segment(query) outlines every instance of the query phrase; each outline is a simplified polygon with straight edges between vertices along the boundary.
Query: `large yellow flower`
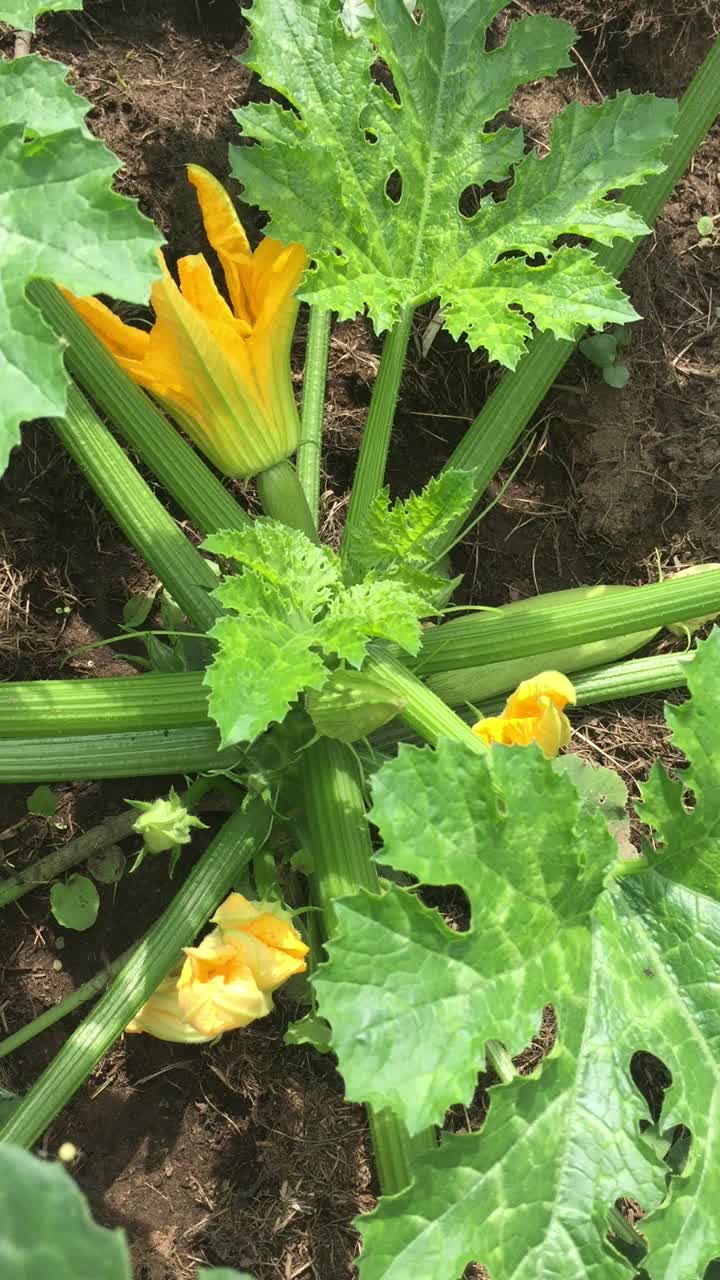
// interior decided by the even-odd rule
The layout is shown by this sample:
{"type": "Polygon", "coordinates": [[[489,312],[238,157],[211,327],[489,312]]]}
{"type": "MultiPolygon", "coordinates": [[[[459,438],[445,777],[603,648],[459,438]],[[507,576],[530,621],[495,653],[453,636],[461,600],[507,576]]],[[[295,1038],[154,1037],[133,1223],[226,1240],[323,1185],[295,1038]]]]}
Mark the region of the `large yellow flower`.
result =
{"type": "Polygon", "coordinates": [[[502,713],[498,716],[484,718],[473,726],[473,731],[489,745],[495,742],[505,745],[526,746],[537,742],[548,759],[556,756],[560,748],[568,745],[571,735],[571,726],[563,711],[566,705],[575,703],[575,690],[570,681],[559,672],[546,671],[531,679],[523,681],[507,700],[502,713]]]}
{"type": "Polygon", "coordinates": [[[130,1032],[147,1032],[161,1039],[192,1043],[209,1041],[226,1031],[242,1027],[272,1011],[272,991],[292,976],[305,970],[308,950],[282,907],[276,903],[252,903],[239,894],[232,892],[211,920],[217,925],[196,947],[184,949],[184,958],[163,981],[126,1029],[130,1032]]]}
{"type": "Polygon", "coordinates": [[[215,284],[210,267],[201,253],[178,260],[179,288],[162,261],[163,277],[153,285],[151,298],[156,320],[149,332],[128,325],[95,298],[69,298],[98,337],[134,381],[156,396],[200,449],[228,476],[252,476],[287,458],[298,447],[299,423],[290,374],[289,354],[298,305],[294,295],[308,263],[304,249],[298,244],[286,246],[266,236],[253,253],[229,196],[219,182],[203,168],[191,164],[187,174],[197,193],[208,240],[222,265],[231,306],[226,302],[215,284]]]}

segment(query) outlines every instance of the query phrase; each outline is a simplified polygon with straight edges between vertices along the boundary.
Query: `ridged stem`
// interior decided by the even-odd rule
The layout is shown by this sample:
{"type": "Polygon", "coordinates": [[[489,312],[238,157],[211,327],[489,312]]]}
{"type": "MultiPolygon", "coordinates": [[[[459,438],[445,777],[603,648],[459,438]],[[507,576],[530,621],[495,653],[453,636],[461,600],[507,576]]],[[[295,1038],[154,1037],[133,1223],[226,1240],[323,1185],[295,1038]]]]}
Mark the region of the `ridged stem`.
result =
{"type": "Polygon", "coordinates": [[[257,475],[256,482],[259,497],[266,515],[302,532],[312,541],[318,542],[317,529],[296,471],[290,462],[283,461],[257,475]]]}
{"type": "Polygon", "coordinates": [[[483,753],[487,748],[458,715],[420,680],[380,645],[372,646],[364,669],[380,681],[403,701],[403,708],[399,718],[427,742],[434,745],[443,737],[464,743],[469,749],[477,753],[483,753]]]}
{"type": "Polygon", "coordinates": [[[207,722],[183,729],[149,730],[144,732],[88,734],[54,738],[13,738],[0,740],[0,783],[47,783],[200,773],[208,770],[228,768],[238,760],[240,753],[238,748],[220,749],[218,732],[215,726],[207,722]]]}
{"type": "Polygon", "coordinates": [[[62,1019],[103,990],[133,953],[133,948],[129,948],[115,960],[65,997],[10,1035],[0,1041],[0,1059],[9,1055],[62,1019]]]}
{"type": "MultiPolygon", "coordinates": [[[[549,334],[538,334],[530,341],[528,352],[514,372],[506,374],[449,459],[445,469],[456,468],[474,473],[476,500],[483,494],[575,348],[574,342],[554,338],[549,334]]],[[[623,193],[623,201],[652,226],[720,111],[720,41],[716,41],[681,101],[677,132],[665,155],[666,171],[647,180],[644,186],[623,193]]],[[[618,239],[612,248],[600,248],[597,253],[597,263],[617,278],[623,273],[641,241],[629,242],[618,239]]],[[[441,540],[445,546],[464,526],[466,513],[457,519],[441,540]]]]}
{"type": "MultiPolygon", "coordinates": [[[[334,925],[334,902],[363,890],[379,894],[380,884],[372,858],[372,849],[359,770],[352,750],[338,742],[322,737],[306,751],[304,758],[304,795],[313,864],[312,883],[314,900],[322,908],[324,936],[331,936],[334,925]]],[[[387,1110],[376,1112],[369,1108],[368,1117],[380,1185],[384,1195],[395,1194],[410,1184],[412,1158],[436,1146],[434,1131],[430,1128],[411,1140],[401,1120],[387,1110]]]]}
{"type": "Polygon", "coordinates": [[[686,578],[680,576],[644,586],[619,589],[610,596],[588,599],[572,604],[539,605],[532,612],[502,615],[472,614],[424,631],[421,653],[414,670],[423,676],[510,659],[645,630],[665,624],[720,613],[720,569],[709,569],[686,578]]]}
{"type": "Polygon", "coordinates": [[[372,502],[383,485],[392,428],[407,349],[412,328],[413,308],[405,308],[399,321],[386,337],[356,466],[343,540],[343,555],[351,555],[353,538],[359,536],[372,502]]]}
{"type": "Polygon", "coordinates": [[[217,585],[217,580],[210,567],[182,533],[147,485],[125,453],[77,388],[71,385],[69,389],[66,417],[52,422],[59,437],[79,466],[101,500],[128,538],[194,624],[201,630],[210,629],[219,614],[219,608],[209,595],[217,585]]]}
{"type": "Polygon", "coordinates": [[[25,738],[69,737],[73,735],[127,732],[142,730],[195,727],[209,724],[208,693],[204,685],[204,671],[85,679],[24,681],[0,685],[0,739],[18,736],[25,738]]]}
{"type": "Polygon", "coordinates": [[[309,311],[307,342],[303,384],[300,443],[298,448],[296,463],[297,474],[315,525],[317,528],[319,504],[321,453],[330,333],[332,313],[312,305],[309,311]]]}
{"type": "Polygon", "coordinates": [[[53,329],[66,342],[65,359],[70,371],[195,525],[203,533],[240,528],[248,524],[248,516],[193,449],[155,406],[148,396],[129,378],[58,288],[50,282],[37,280],[30,283],[27,291],[29,299],[38,306],[53,329]]]}
{"type": "Polygon", "coordinates": [[[0,1132],[0,1141],[12,1142],[25,1148],[33,1145],[59,1113],[175,963],[182,947],[191,944],[220,901],[225,897],[268,832],[268,812],[259,801],[254,801],[246,812],[235,812],[215,837],[161,917],[140,942],[105,993],[15,1109],[0,1132]]]}

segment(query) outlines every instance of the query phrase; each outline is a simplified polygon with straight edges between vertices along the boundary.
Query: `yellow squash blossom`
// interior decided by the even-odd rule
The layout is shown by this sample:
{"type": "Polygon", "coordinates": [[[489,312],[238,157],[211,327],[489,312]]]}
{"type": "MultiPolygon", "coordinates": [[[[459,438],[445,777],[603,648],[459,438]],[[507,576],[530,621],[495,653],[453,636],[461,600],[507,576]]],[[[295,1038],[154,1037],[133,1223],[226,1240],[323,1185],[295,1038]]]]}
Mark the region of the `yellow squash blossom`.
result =
{"type": "Polygon", "coordinates": [[[488,744],[496,743],[525,746],[537,742],[548,759],[556,756],[560,748],[568,745],[571,735],[571,726],[564,712],[566,705],[575,703],[575,690],[568,678],[556,671],[545,671],[532,679],[524,680],[508,698],[503,712],[498,716],[484,718],[473,726],[473,732],[488,744]]]}
{"type": "Polygon", "coordinates": [[[153,285],[151,299],[156,318],[150,332],[130,326],[95,298],[67,297],[131,378],[155,396],[202,451],[227,475],[248,478],[284,460],[298,448],[299,422],[291,381],[289,355],[298,306],[294,295],[308,263],[304,249],[298,243],[286,246],[266,236],[253,253],[228,193],[205,169],[191,164],[187,176],[196,190],[208,240],[222,266],[231,306],[220,293],[203,254],[188,255],[177,262],[179,288],[162,259],[163,277],[153,285]]]}
{"type": "Polygon", "coordinates": [[[184,958],[163,981],[126,1029],[130,1032],[147,1032],[161,1039],[191,1043],[207,1042],[226,1031],[245,1026],[272,1011],[272,992],[292,975],[305,971],[308,949],[279,903],[252,903],[238,893],[231,893],[210,921],[217,926],[197,946],[184,949],[184,958]]]}

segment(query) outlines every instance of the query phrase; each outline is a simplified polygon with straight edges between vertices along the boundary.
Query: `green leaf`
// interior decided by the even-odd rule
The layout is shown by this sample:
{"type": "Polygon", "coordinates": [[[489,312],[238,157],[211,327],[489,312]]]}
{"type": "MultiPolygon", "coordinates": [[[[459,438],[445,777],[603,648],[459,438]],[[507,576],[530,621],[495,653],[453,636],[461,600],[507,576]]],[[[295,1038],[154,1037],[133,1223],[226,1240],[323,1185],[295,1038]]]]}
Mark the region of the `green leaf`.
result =
{"type": "Polygon", "coordinates": [[[613,364],[617,356],[618,344],[617,339],[611,332],[601,334],[595,334],[579,343],[579,351],[592,363],[598,367],[603,368],[613,364]]]}
{"type": "Polygon", "coordinates": [[[26,30],[35,31],[35,18],[41,16],[46,13],[82,9],[83,0],[0,0],[0,21],[6,22],[16,30],[26,30]]]}
{"type": "Polygon", "coordinates": [[[637,857],[636,850],[630,838],[630,821],[627,809],[627,789],[618,774],[613,770],[590,764],[571,752],[554,761],[554,768],[572,780],[580,796],[584,808],[591,812],[598,812],[604,817],[610,832],[618,843],[620,856],[637,857]]]}
{"type": "Polygon", "coordinates": [[[106,1230],[93,1223],[85,1198],[70,1177],[60,1165],[39,1159],[22,1150],[3,1143],[0,1150],[0,1274],[7,1278],[20,1277],[25,1280],[77,1280],[82,1276],[96,1280],[131,1280],[130,1262],[124,1232],[106,1230]]]}
{"type": "Polygon", "coordinates": [[[585,809],[572,782],[558,774],[535,747],[524,749],[494,748],[481,756],[468,753],[463,745],[442,740],[435,752],[401,746],[399,755],[375,775],[372,817],[385,843],[377,858],[383,863],[433,885],[460,885],[468,895],[473,924],[466,934],[449,929],[436,911],[427,909],[410,893],[394,887],[378,898],[366,894],[335,903],[339,932],[328,946],[329,960],[314,977],[321,1013],[332,1025],[334,1046],[350,1098],[397,1111],[412,1133],[440,1120],[449,1104],[471,1098],[486,1039],[498,1039],[517,1054],[536,1032],[544,1004],[553,999],[561,1015],[574,990],[569,978],[589,944],[589,915],[617,849],[603,820],[585,809]]]}
{"type": "Polygon", "coordinates": [[[232,615],[221,618],[210,633],[219,648],[206,674],[210,713],[220,729],[223,745],[256,738],[274,721],[282,720],[292,704],[305,689],[321,689],[331,674],[317,650],[359,667],[364,659],[368,641],[375,637],[392,640],[414,655],[421,644],[418,618],[429,611],[425,599],[407,592],[398,582],[367,580],[345,589],[338,559],[331,549],[315,545],[300,532],[263,517],[246,529],[211,535],[204,547],[241,565],[243,572],[225,577],[213,594],[232,615]]]}
{"type": "Polygon", "coordinates": [[[57,813],[58,801],[54,793],[45,783],[35,787],[26,801],[26,806],[28,813],[49,818],[53,817],[57,813]]]}
{"type": "Polygon", "coordinates": [[[209,711],[219,728],[223,745],[253,740],[274,721],[281,721],[303,688],[321,688],[329,673],[321,658],[312,651],[313,633],[311,628],[299,633],[277,618],[250,617],[240,618],[222,618],[209,633],[219,643],[219,651],[208,670],[205,682],[210,689],[209,711]]]}
{"type": "Polygon", "coordinates": [[[61,926],[78,931],[84,931],[93,925],[97,917],[99,906],[99,896],[94,884],[88,877],[75,873],[65,882],[57,882],[53,884],[50,893],[50,907],[53,915],[61,926]]]}
{"type": "Polygon", "coordinates": [[[665,715],[672,732],[672,744],[686,756],[688,764],[673,777],[658,763],[654,765],[647,783],[641,787],[642,804],[639,810],[641,819],[653,827],[660,848],[656,853],[646,850],[654,865],[667,877],[720,900],[720,787],[718,783],[718,726],[720,722],[720,629],[716,627],[705,641],[700,641],[692,661],[687,667],[687,683],[691,698],[679,706],[666,705],[665,715]],[[685,794],[692,795],[691,806],[685,794]]]}
{"type": "MultiPolygon", "coordinates": [[[[79,123],[87,104],[79,98],[73,109],[71,91],[61,85],[59,68],[32,57],[19,63],[0,61],[0,329],[4,335],[0,366],[3,395],[0,413],[0,475],[6,466],[10,449],[19,439],[19,422],[39,417],[60,416],[64,412],[67,380],[59,342],[36,308],[26,298],[26,285],[36,277],[55,279],[78,294],[111,293],[132,302],[144,302],[159,270],[156,255],[161,236],[130,200],[111,191],[111,179],[119,165],[117,159],[79,123]]],[[[37,7],[17,5],[17,24],[23,15],[27,26],[37,7]]]]}
{"type": "Polygon", "coordinates": [[[625,93],[598,107],[569,106],[554,126],[549,157],[525,156],[522,130],[492,124],[509,108],[515,89],[567,65],[574,32],[567,23],[541,15],[514,22],[503,45],[487,51],[487,31],[505,0],[425,0],[418,19],[398,0],[374,0],[371,23],[360,13],[349,36],[330,0],[256,0],[250,15],[253,40],[245,62],[292,104],[292,112],[273,102],[251,104],[235,113],[246,136],[261,144],[233,149],[233,169],[252,199],[271,214],[271,233],[286,242],[301,240],[316,263],[299,295],[347,318],[366,306],[379,332],[395,323],[402,309],[440,296],[449,329],[513,368],[523,353],[529,331],[528,314],[558,335],[574,336],[576,325],[632,320],[637,314],[588,251],[556,248],[558,237],[574,233],[604,244],[648,233],[644,223],[619,201],[605,198],[610,191],[635,184],[662,170],[661,154],[670,140],[677,104],[625,93]],[[485,194],[474,217],[464,217],[458,208],[463,192],[515,177],[504,200],[485,194]],[[370,70],[379,56],[391,72],[395,94],[373,79],[370,70]],[[545,259],[542,267],[529,263],[538,253],[545,259]]]}
{"type": "Polygon", "coordinates": [[[117,845],[111,845],[88,858],[88,870],[97,881],[103,884],[112,884],[118,882],[123,876],[127,860],[121,848],[117,845]]]}
{"type": "Polygon", "coordinates": [[[332,602],[325,617],[316,629],[319,643],[326,652],[336,654],[355,667],[360,667],[365,656],[368,640],[374,637],[393,641],[410,654],[416,655],[420,648],[421,636],[419,618],[429,612],[429,606],[423,598],[409,593],[393,580],[363,582],[347,589],[332,602]]]}
{"type": "Polygon", "coordinates": [[[122,621],[124,626],[134,630],[140,628],[147,619],[155,603],[157,591],[139,592],[127,600],[122,610],[122,621]]]}
{"type": "Polygon", "coordinates": [[[291,1046],[310,1045],[322,1054],[331,1052],[331,1033],[327,1022],[313,1013],[308,1013],[304,1018],[289,1025],[283,1038],[283,1043],[291,1046]]]}
{"type": "Polygon", "coordinates": [[[420,494],[413,493],[406,499],[389,504],[389,490],[385,487],[374,499],[365,522],[352,541],[350,548],[350,570],[357,577],[373,572],[384,577],[391,577],[412,592],[432,596],[434,590],[447,588],[449,582],[438,573],[421,578],[438,559],[438,547],[446,530],[453,529],[471,507],[475,499],[475,488],[472,473],[449,469],[432,478],[420,494]]]}
{"type": "Polygon", "coordinates": [[[622,389],[626,386],[630,379],[630,371],[627,365],[619,360],[603,369],[603,379],[606,384],[616,389],[622,389]]]}

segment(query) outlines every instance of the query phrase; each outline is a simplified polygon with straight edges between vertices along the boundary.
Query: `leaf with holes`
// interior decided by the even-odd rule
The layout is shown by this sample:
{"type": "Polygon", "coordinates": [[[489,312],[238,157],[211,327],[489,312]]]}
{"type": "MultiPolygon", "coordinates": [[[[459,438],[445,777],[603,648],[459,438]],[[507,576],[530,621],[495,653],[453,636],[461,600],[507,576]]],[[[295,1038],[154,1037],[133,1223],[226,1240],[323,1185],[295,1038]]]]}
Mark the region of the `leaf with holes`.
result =
{"type": "MultiPolygon", "coordinates": [[[[38,417],[59,416],[64,412],[67,379],[57,338],[25,295],[27,286],[34,278],[54,279],[81,295],[106,291],[129,301],[145,302],[152,281],[159,273],[157,258],[160,236],[131,200],[112,191],[111,181],[119,163],[103,144],[92,137],[81,121],[90,104],[75,96],[63,81],[64,68],[32,56],[17,63],[0,61],[0,329],[4,335],[0,364],[3,394],[0,412],[0,475],[5,468],[11,447],[19,441],[19,423],[38,417]]],[[[27,26],[38,6],[18,7],[17,24],[27,26]]]]}
{"type": "Polygon", "coordinates": [[[568,51],[576,35],[566,22],[542,15],[514,21],[503,43],[489,51],[487,32],[506,0],[426,0],[412,13],[401,0],[371,0],[355,14],[350,35],[331,0],[255,0],[249,19],[253,40],[244,61],[291,104],[291,110],[274,101],[250,104],[235,113],[246,136],[261,145],[234,148],[233,169],[254,202],[271,214],[271,233],[284,242],[301,241],[317,265],[307,276],[300,296],[347,318],[366,307],[379,332],[395,324],[403,309],[440,297],[448,329],[515,368],[531,331],[529,319],[559,336],[573,337],[578,326],[630,321],[638,316],[614,280],[601,269],[589,249],[558,247],[559,238],[573,234],[605,245],[647,234],[645,223],[609,192],[637,184],[663,169],[662,154],[672,136],[676,103],[625,92],[599,106],[572,105],[555,121],[547,157],[525,152],[522,129],[495,124],[518,88],[569,65],[568,51]],[[371,74],[379,57],[393,80],[371,74]],[[496,199],[490,190],[510,180],[505,197],[496,199]]]}
{"type": "Polygon", "coordinates": [[[519,1052],[535,1033],[544,1004],[554,999],[561,1014],[575,996],[571,978],[590,946],[590,913],[617,851],[603,819],[586,810],[572,782],[557,773],[536,747],[520,750],[497,748],[476,756],[460,744],[442,740],[435,752],[401,745],[398,758],[383,766],[374,779],[372,818],[384,839],[379,861],[431,885],[460,885],[468,896],[473,922],[468,932],[455,932],[411,893],[393,886],[379,898],[366,894],[337,902],[338,935],[328,945],[329,962],[318,970],[315,982],[321,1013],[333,1027],[333,1043],[350,1098],[397,1111],[412,1133],[440,1120],[448,1106],[471,1097],[487,1038],[501,1039],[513,1054],[519,1052]]]}

